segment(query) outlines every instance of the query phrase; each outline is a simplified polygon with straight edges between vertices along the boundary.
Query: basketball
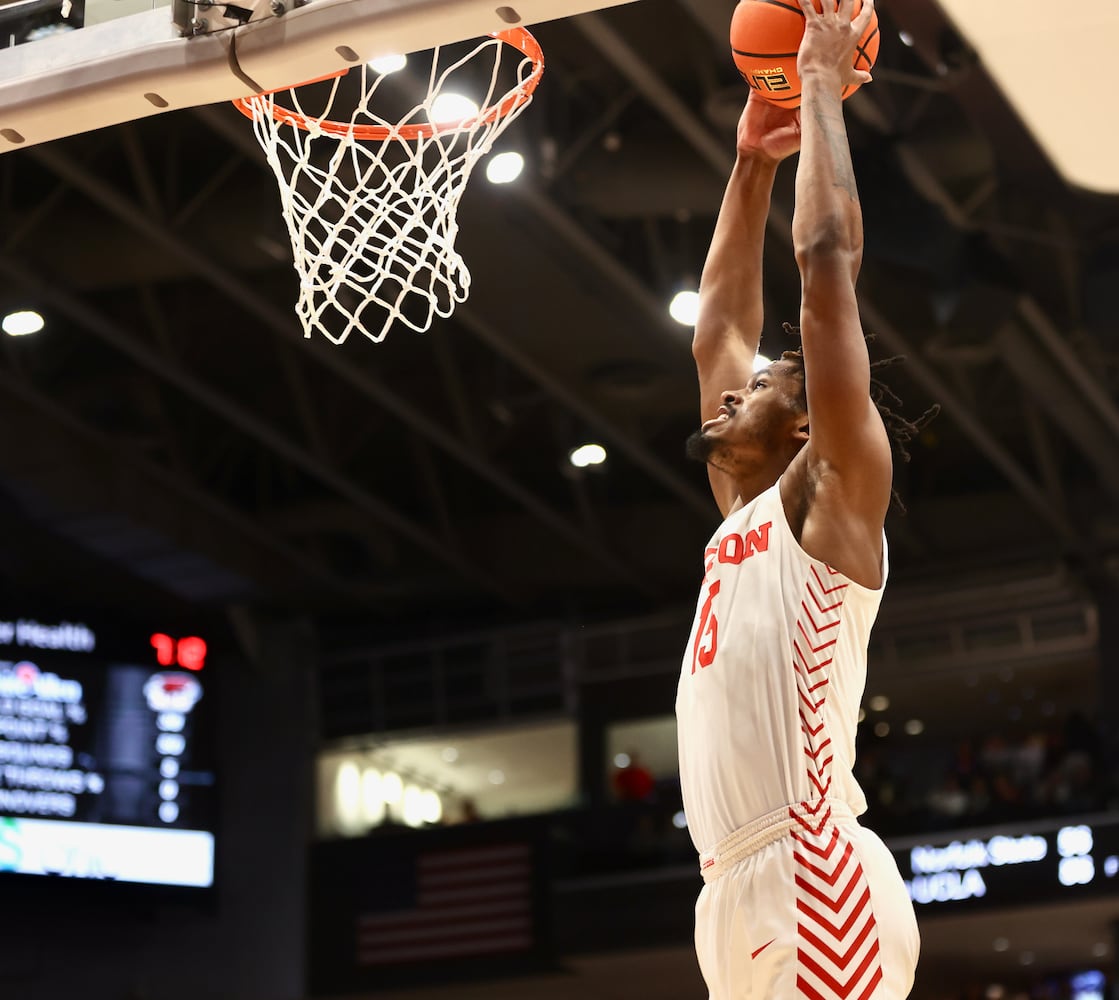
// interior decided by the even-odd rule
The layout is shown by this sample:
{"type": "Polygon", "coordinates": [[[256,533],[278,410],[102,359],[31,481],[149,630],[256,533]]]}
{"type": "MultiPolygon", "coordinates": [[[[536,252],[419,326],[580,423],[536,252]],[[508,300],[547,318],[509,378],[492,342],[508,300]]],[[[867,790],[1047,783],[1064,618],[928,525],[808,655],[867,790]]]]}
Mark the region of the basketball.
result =
{"type": "MultiPolygon", "coordinates": [[[[739,0],[731,21],[730,42],[734,61],[747,84],[765,100],[778,106],[793,109],[800,107],[801,86],[797,68],[797,54],[805,29],[804,14],[795,0],[739,0]]],[[[869,71],[873,67],[879,51],[880,39],[878,17],[875,11],[856,49],[854,63],[856,69],[869,71]]],[[[846,87],[842,95],[845,100],[860,87],[856,83],[846,87]]],[[[857,16],[862,7],[862,0],[855,0],[853,18],[857,16]]],[[[813,0],[817,10],[821,9],[821,0],[813,0]]]]}

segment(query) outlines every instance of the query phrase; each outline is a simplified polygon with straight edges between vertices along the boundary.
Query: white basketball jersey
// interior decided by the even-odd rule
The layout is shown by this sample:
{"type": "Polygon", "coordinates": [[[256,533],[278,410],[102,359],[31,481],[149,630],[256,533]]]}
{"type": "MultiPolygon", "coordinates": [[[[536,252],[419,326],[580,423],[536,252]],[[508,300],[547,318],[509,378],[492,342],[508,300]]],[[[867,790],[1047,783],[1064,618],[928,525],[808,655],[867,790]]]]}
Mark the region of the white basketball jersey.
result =
{"type": "MultiPolygon", "coordinates": [[[[866,810],[866,800],[852,773],[859,708],[865,684],[867,641],[882,598],[882,589],[870,591],[807,555],[794,537],[785,516],[778,483],[726,518],[706,547],[704,577],[690,638],[684,655],[676,702],[681,783],[687,821],[696,850],[702,853],[751,822],[786,805],[829,797],[841,799],[858,815],[866,810]]],[[[883,539],[883,587],[888,567],[883,539]]]]}

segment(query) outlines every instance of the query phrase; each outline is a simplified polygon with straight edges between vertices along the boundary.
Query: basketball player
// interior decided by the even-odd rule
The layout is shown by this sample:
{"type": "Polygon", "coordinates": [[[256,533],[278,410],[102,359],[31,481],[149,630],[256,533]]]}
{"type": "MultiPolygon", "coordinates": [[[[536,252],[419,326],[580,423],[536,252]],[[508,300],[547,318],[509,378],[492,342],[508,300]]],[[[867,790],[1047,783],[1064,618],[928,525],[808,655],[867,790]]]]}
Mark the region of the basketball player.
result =
{"type": "Polygon", "coordinates": [[[871,396],[870,367],[854,293],[862,252],[862,220],[839,97],[845,85],[870,77],[851,68],[856,44],[872,15],[869,0],[852,24],[853,0],[820,14],[809,0],[799,0],[807,26],[797,64],[804,88],[800,113],[768,106],[752,94],[738,128],[738,154],[703,271],[693,349],[701,389],[702,427],[689,443],[690,452],[707,463],[713,494],[725,519],[705,549],[705,575],[680,680],[676,705],[684,805],[705,883],[696,906],[696,950],[711,1000],[857,999],[899,1000],[910,993],[919,945],[914,912],[897,867],[883,843],[854,819],[867,805],[852,774],[857,716],[865,682],[867,644],[888,570],[883,524],[891,498],[892,462],[888,432],[871,396]],[[801,348],[752,375],[762,322],[762,241],[776,167],[800,146],[792,240],[802,280],[801,348]]]}

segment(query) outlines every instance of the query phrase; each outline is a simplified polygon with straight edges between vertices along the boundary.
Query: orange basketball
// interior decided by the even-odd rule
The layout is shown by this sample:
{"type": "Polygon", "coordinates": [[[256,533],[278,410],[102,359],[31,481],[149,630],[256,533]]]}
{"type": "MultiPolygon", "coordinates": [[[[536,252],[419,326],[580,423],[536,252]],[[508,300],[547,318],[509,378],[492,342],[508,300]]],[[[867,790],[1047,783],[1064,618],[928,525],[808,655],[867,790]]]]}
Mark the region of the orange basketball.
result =
{"type": "MultiPolygon", "coordinates": [[[[747,84],[765,100],[780,107],[799,108],[801,99],[801,85],[797,69],[797,54],[805,29],[804,14],[795,0],[739,0],[731,21],[730,40],[734,61],[747,84]]],[[[855,69],[870,70],[878,55],[880,40],[878,17],[875,11],[856,49],[854,63],[855,69]]],[[[842,97],[846,99],[859,88],[859,83],[845,87],[842,97]]],[[[862,0],[855,0],[852,18],[857,16],[862,7],[862,0]]],[[[813,0],[817,10],[821,9],[821,0],[813,0]]]]}

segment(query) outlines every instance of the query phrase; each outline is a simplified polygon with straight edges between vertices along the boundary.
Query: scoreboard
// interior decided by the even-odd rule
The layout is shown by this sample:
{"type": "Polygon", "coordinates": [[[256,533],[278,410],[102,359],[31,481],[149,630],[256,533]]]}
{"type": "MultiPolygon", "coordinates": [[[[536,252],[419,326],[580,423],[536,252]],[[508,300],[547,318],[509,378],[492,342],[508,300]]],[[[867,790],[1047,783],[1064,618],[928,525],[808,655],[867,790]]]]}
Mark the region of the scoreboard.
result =
{"type": "Polygon", "coordinates": [[[1119,818],[1113,814],[960,832],[890,843],[906,886],[919,914],[958,913],[979,909],[1066,901],[1119,893],[1119,818]]]}
{"type": "Polygon", "coordinates": [[[205,670],[207,648],[203,638],[76,621],[0,613],[0,874],[63,877],[203,888],[213,885],[215,792],[208,721],[213,699],[205,670]]]}

